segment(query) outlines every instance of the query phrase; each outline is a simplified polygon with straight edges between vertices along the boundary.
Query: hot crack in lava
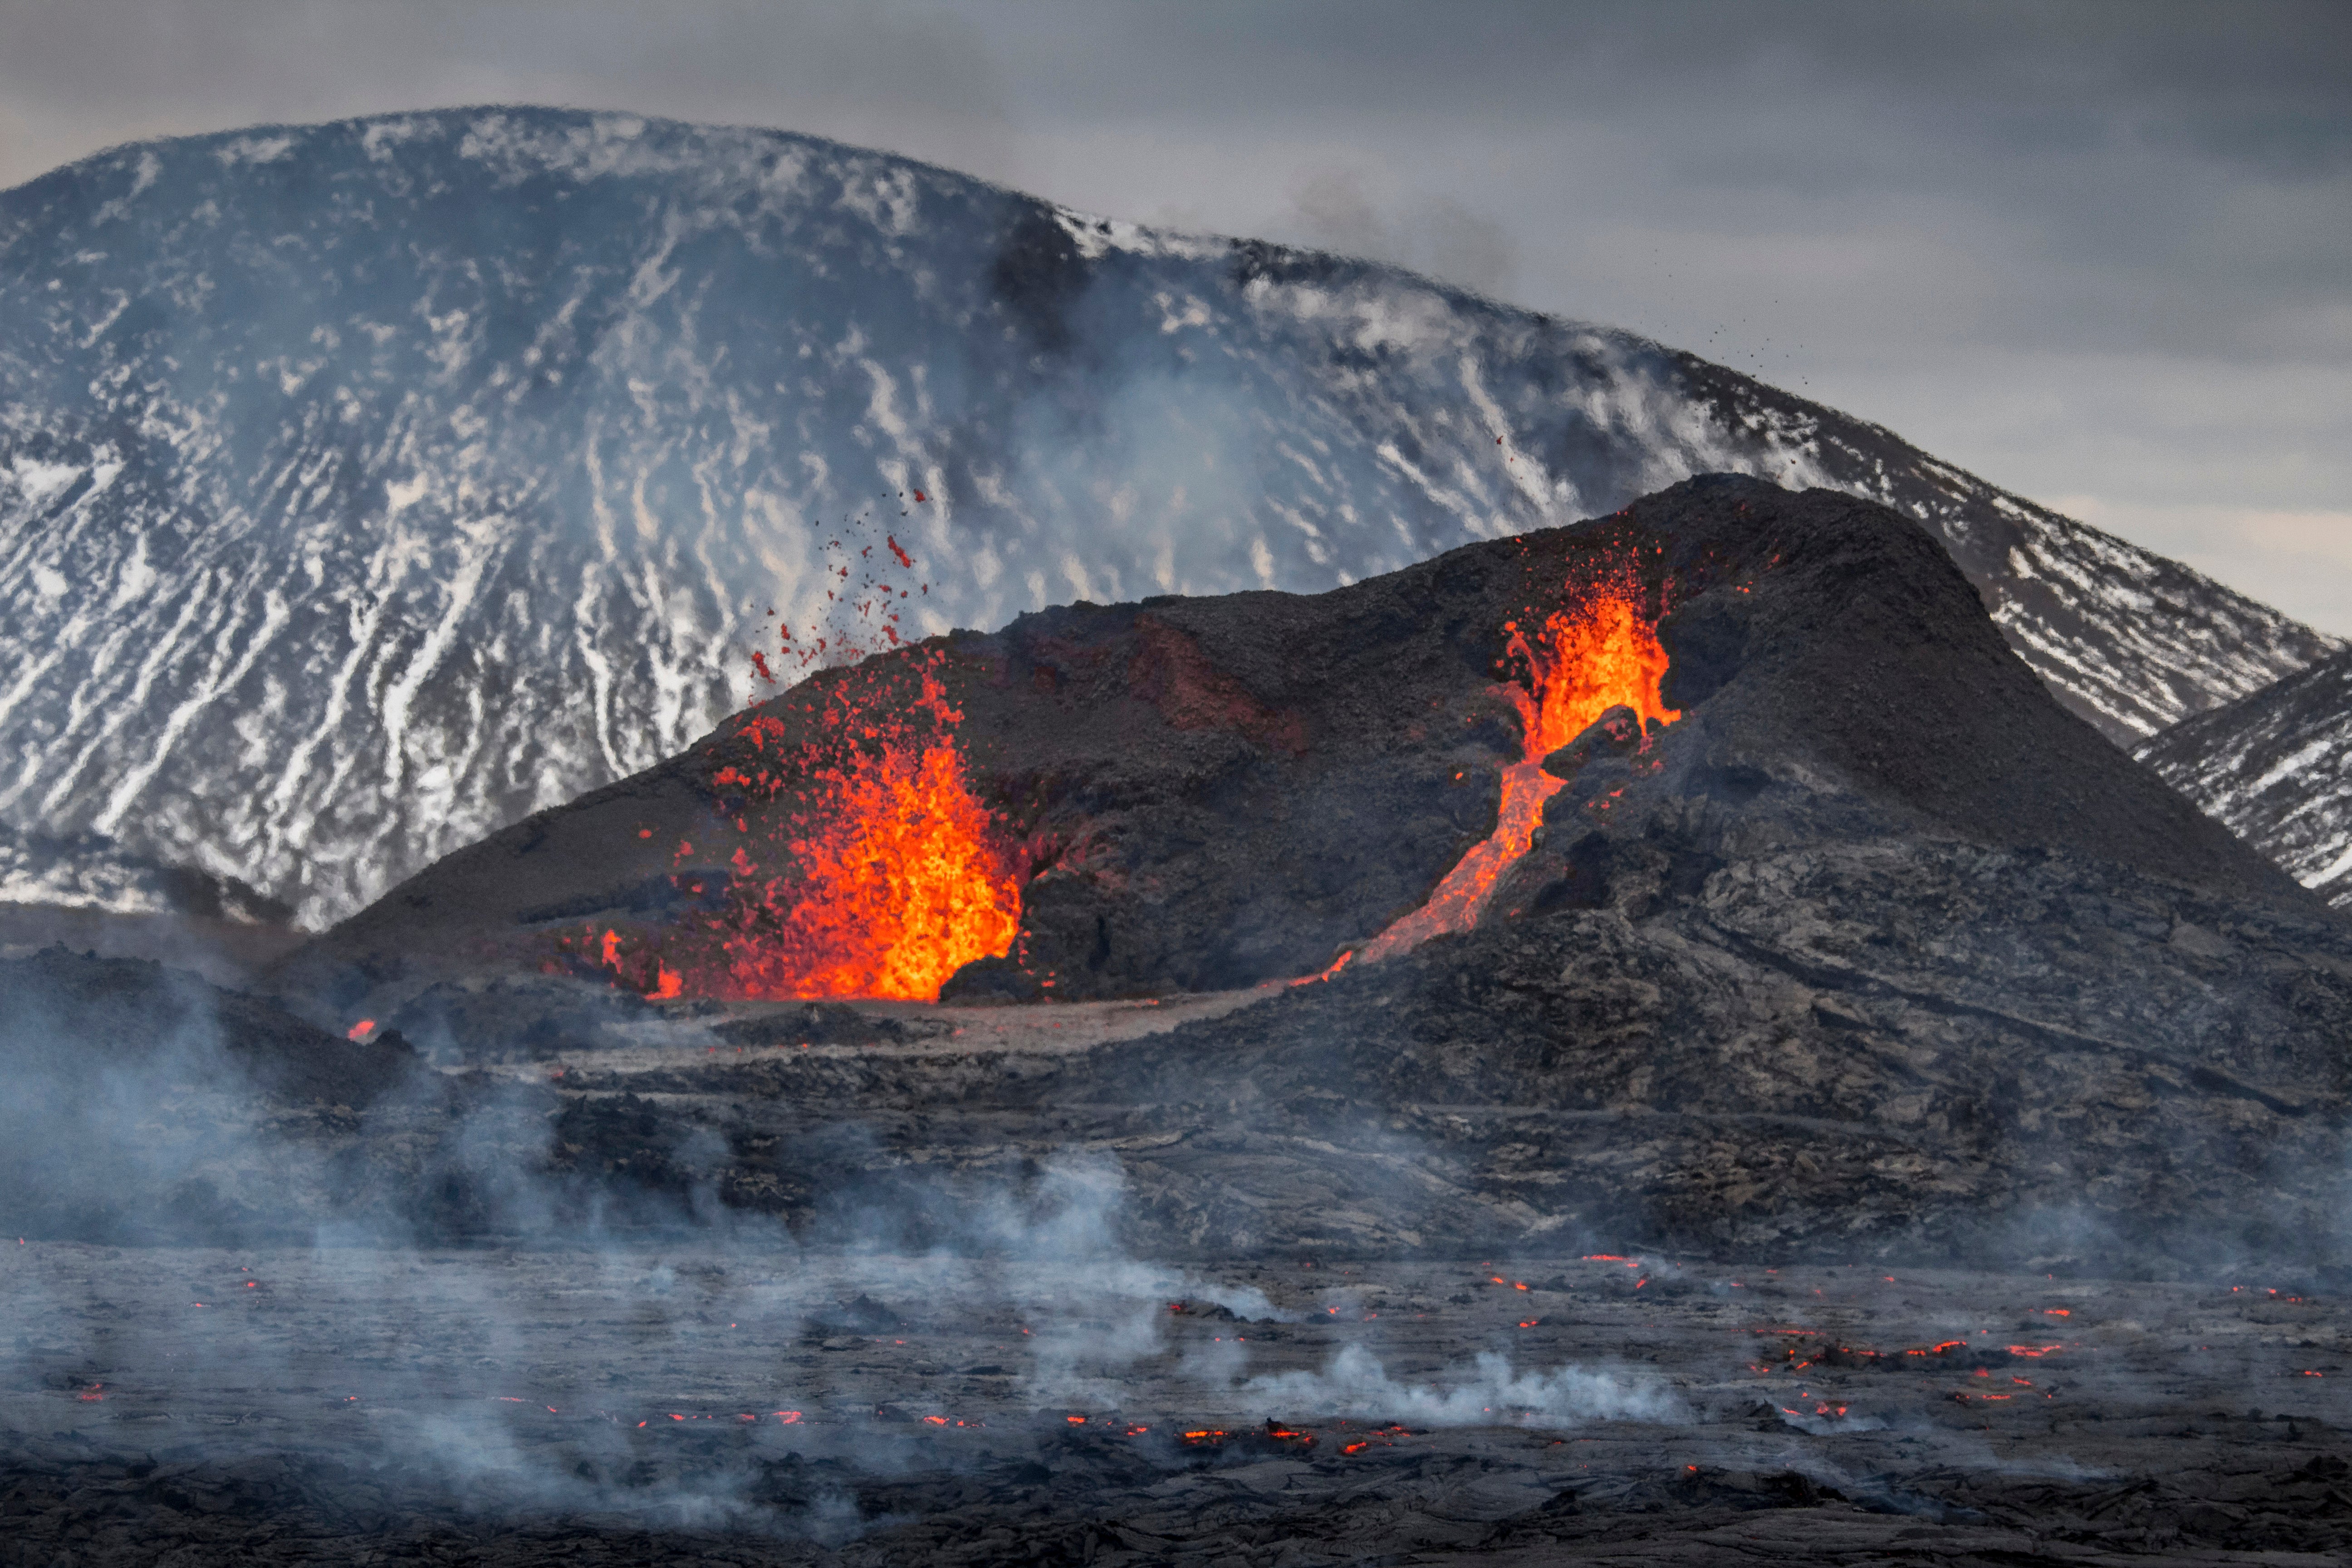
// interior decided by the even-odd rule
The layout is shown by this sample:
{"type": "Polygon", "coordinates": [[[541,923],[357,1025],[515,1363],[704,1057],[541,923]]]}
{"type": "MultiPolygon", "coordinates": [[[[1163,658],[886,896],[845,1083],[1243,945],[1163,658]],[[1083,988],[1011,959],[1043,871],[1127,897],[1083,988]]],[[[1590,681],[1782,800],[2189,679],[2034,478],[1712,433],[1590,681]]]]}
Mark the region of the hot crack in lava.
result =
{"type": "Polygon", "coordinates": [[[1490,836],[1463,857],[1420,908],[1392,923],[1355,956],[1375,963],[1443,933],[1472,929],[1505,873],[1528,851],[1545,804],[1565,782],[1542,771],[1542,761],[1616,706],[1631,707],[1647,732],[1651,722],[1671,724],[1682,715],[1663,706],[1659,688],[1670,662],[1655,636],[1654,620],[1642,612],[1642,594],[1632,571],[1621,568],[1598,579],[1569,607],[1554,612],[1532,637],[1521,623],[1507,623],[1507,666],[1516,663],[1527,670],[1528,685],[1507,680],[1496,688],[1519,710],[1523,733],[1522,756],[1504,769],[1497,824],[1490,836]]]}
{"type": "MultiPolygon", "coordinates": [[[[609,930],[563,941],[572,958],[649,995],[761,1000],[865,997],[931,1001],[962,964],[1010,952],[1019,928],[1025,860],[974,794],[951,733],[962,714],[949,702],[934,663],[911,667],[920,690],[912,696],[891,689],[890,676],[845,681],[801,702],[809,737],[795,742],[784,720],[761,713],[738,731],[733,759],[709,775],[714,793],[738,800],[732,856],[708,843],[699,858],[726,867],[677,876],[677,892],[700,903],[668,931],[638,940],[609,930]],[[781,811],[775,826],[748,821],[791,786],[803,805],[781,811]]],[[[698,858],[688,842],[677,858],[698,858]]]]}

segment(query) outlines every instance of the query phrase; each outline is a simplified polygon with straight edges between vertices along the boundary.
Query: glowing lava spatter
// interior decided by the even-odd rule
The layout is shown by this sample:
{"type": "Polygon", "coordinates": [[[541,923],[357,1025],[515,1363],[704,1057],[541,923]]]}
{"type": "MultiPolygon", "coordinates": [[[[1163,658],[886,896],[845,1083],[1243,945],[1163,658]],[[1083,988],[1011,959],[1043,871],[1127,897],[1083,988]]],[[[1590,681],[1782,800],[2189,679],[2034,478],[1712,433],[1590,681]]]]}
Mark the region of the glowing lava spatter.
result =
{"type": "Polygon", "coordinates": [[[1022,877],[1017,856],[1002,843],[993,817],[971,792],[961,755],[945,733],[961,716],[948,706],[933,671],[924,671],[919,708],[932,716],[941,732],[921,741],[905,732],[881,735],[880,754],[866,766],[835,772],[824,817],[788,844],[802,876],[767,880],[759,887],[757,918],[726,942],[732,989],[752,996],[870,996],[934,1000],[944,982],[967,962],[1008,952],[1019,930],[1022,877]]]}
{"type": "MultiPolygon", "coordinates": [[[[687,913],[652,933],[593,927],[558,941],[563,967],[601,973],[651,998],[935,1000],[944,982],[967,962],[1008,953],[1018,932],[1027,856],[975,795],[953,733],[961,718],[942,684],[943,654],[929,648],[802,685],[776,709],[749,716],[732,733],[708,780],[718,820],[676,847],[671,883],[687,913]]],[[[778,620],[775,668],[763,651],[750,656],[761,680],[902,647],[899,606],[929,594],[910,552],[893,535],[858,546],[851,525],[825,544],[825,601],[837,608],[824,637],[778,620]],[[891,580],[890,562],[908,580],[891,580]]]]}
{"type": "MultiPolygon", "coordinates": [[[[802,695],[800,727],[768,713],[750,719],[732,737],[731,758],[709,775],[725,819],[716,844],[705,836],[702,869],[683,868],[671,879],[695,907],[666,931],[635,937],[605,927],[560,941],[572,964],[603,973],[649,996],[769,1000],[862,997],[935,1001],[944,982],[969,961],[1008,953],[1019,929],[1025,858],[973,791],[952,732],[962,715],[950,701],[934,657],[802,695]]],[[[698,858],[691,841],[678,846],[679,863],[698,858]]]]}
{"type": "Polygon", "coordinates": [[[1524,665],[1530,684],[1507,681],[1497,687],[1519,710],[1523,729],[1522,756],[1504,769],[1497,824],[1490,836],[1463,857],[1420,908],[1399,919],[1355,955],[1361,962],[1377,962],[1439,934],[1473,928],[1505,873],[1528,850],[1545,804],[1564,784],[1541,769],[1542,761],[1615,706],[1631,707],[1643,725],[1673,723],[1682,715],[1664,706],[1659,689],[1670,661],[1655,637],[1654,621],[1642,612],[1643,595],[1633,573],[1622,568],[1597,578],[1569,607],[1554,612],[1531,637],[1522,624],[1509,622],[1506,662],[1524,665]]]}
{"type": "MultiPolygon", "coordinates": [[[[924,742],[902,734],[883,740],[878,755],[856,769],[833,771],[823,816],[787,842],[799,875],[758,883],[755,899],[725,941],[728,991],[744,997],[878,997],[932,1000],[953,972],[971,961],[1009,952],[1019,928],[1022,877],[1018,856],[1004,845],[992,814],[971,793],[960,752],[943,735],[924,742]]],[[[933,672],[925,670],[920,705],[945,731],[960,717],[947,703],[933,672]]]]}

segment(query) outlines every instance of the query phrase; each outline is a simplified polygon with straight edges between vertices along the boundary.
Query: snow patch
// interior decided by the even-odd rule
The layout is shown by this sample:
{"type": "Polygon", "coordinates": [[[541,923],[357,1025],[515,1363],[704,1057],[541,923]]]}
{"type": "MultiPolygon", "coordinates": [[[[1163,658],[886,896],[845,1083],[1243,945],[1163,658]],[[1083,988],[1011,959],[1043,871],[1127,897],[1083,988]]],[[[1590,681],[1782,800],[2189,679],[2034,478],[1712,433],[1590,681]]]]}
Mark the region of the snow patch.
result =
{"type": "Polygon", "coordinates": [[[257,165],[278,162],[292,151],[296,142],[296,136],[290,132],[269,136],[240,136],[215,149],[213,155],[226,168],[233,168],[241,163],[257,165]]]}

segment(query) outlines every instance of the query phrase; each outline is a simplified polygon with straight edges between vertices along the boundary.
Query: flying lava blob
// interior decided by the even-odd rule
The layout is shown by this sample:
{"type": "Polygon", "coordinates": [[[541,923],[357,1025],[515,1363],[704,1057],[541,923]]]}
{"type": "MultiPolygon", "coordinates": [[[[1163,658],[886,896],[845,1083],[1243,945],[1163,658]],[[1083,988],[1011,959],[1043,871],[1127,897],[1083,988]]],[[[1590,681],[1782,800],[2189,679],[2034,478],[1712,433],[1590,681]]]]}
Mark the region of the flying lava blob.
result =
{"type": "Polygon", "coordinates": [[[1496,826],[1489,837],[1466,853],[1420,907],[1393,922],[1354,956],[1361,962],[1378,962],[1437,935],[1473,928],[1505,874],[1529,848],[1545,804],[1564,782],[1542,771],[1542,762],[1615,706],[1632,708],[1647,733],[1652,723],[1671,724],[1682,715],[1664,706],[1659,691],[1670,660],[1655,637],[1655,619],[1643,613],[1643,594],[1631,567],[1622,563],[1600,573],[1538,628],[1509,622],[1505,666],[1525,671],[1525,683],[1508,679],[1496,688],[1517,707],[1522,723],[1522,756],[1504,768],[1496,826]]]}

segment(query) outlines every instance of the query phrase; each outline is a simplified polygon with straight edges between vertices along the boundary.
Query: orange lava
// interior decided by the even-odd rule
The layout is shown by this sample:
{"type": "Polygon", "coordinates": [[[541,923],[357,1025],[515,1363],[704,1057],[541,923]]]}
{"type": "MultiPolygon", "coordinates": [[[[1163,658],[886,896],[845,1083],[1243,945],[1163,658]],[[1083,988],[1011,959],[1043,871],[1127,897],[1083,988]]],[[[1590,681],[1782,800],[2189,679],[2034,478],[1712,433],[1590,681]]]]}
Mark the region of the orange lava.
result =
{"type": "Polygon", "coordinates": [[[1541,762],[1615,706],[1631,707],[1646,728],[1651,720],[1671,724],[1682,715],[1662,704],[1659,687],[1669,665],[1630,572],[1621,571],[1590,586],[1572,605],[1554,613],[1531,637],[1518,623],[1509,623],[1508,654],[1528,668],[1533,690],[1510,681],[1496,688],[1518,707],[1523,725],[1522,756],[1504,770],[1497,825],[1490,836],[1463,857],[1421,907],[1397,921],[1355,955],[1362,962],[1377,962],[1439,935],[1473,928],[1505,873],[1528,851],[1545,804],[1564,782],[1542,771],[1541,762]]]}
{"type": "MultiPolygon", "coordinates": [[[[805,804],[772,824],[736,820],[738,837],[715,910],[695,911],[668,931],[637,940],[609,929],[564,942],[571,954],[649,996],[775,1000],[865,997],[932,1001],[957,969],[976,959],[1007,954],[1020,928],[1024,858],[974,794],[952,731],[962,715],[949,701],[935,668],[918,666],[919,694],[893,691],[887,679],[845,683],[810,709],[808,738],[789,743],[785,724],[770,715],[753,719],[737,734],[736,760],[712,773],[713,789],[743,797],[746,818],[789,788],[805,804]]],[[[699,896],[704,884],[691,872],[677,878],[683,891],[699,896]]]]}
{"type": "MultiPolygon", "coordinates": [[[[891,744],[870,767],[841,777],[824,818],[788,845],[801,876],[770,880],[761,888],[753,919],[726,942],[729,990],[740,996],[778,998],[872,997],[935,1000],[943,983],[966,963],[1009,952],[1021,920],[1021,878],[998,842],[992,816],[971,792],[958,752],[945,742],[921,747],[891,744]]],[[[936,684],[927,679],[927,698],[938,701],[936,684]]]]}

